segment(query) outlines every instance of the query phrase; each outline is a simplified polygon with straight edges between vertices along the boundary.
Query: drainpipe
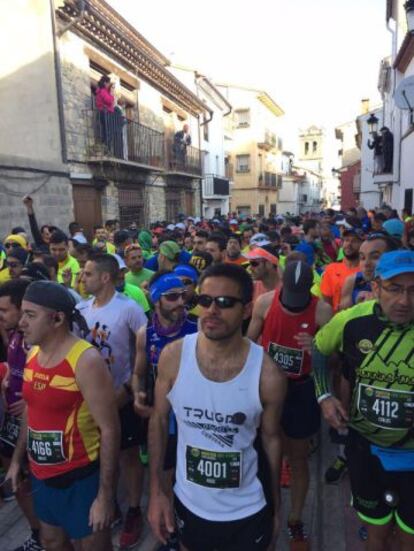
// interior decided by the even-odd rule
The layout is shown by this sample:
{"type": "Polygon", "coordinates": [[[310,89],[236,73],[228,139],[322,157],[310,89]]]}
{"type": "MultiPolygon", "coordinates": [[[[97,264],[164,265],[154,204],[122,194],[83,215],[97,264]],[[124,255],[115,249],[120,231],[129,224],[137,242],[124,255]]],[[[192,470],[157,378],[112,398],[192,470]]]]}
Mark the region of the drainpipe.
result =
{"type": "MultiPolygon", "coordinates": [[[[198,121],[198,141],[200,154],[199,157],[199,161],[200,173],[202,177],[203,175],[202,157],[201,142],[201,130],[200,117],[199,115],[197,119],[198,121]]],[[[199,191],[200,199],[200,218],[202,218],[204,213],[203,212],[203,178],[201,178],[200,183],[199,191]]]]}
{"type": "Polygon", "coordinates": [[[61,154],[63,163],[68,163],[66,133],[63,102],[63,96],[61,64],[59,46],[59,42],[57,38],[57,27],[54,3],[54,0],[50,0],[51,17],[54,53],[54,63],[56,84],[59,122],[61,143],[61,154]]]}

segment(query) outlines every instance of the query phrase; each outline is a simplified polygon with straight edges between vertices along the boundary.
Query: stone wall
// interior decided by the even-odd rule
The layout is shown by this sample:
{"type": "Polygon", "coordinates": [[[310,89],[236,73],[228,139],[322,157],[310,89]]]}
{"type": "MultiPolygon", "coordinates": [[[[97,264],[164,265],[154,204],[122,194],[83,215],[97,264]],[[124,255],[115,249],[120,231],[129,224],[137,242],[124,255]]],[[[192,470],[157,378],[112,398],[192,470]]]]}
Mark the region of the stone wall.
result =
{"type": "Polygon", "coordinates": [[[145,194],[145,216],[148,224],[153,222],[165,220],[166,215],[166,200],[165,191],[166,183],[162,177],[149,176],[146,183],[145,194]]]}
{"type": "Polygon", "coordinates": [[[103,222],[110,219],[119,219],[119,210],[118,189],[113,181],[108,181],[108,185],[104,189],[102,193],[101,199],[102,209],[102,218],[103,222]]]}
{"type": "Polygon", "coordinates": [[[61,68],[65,126],[66,134],[68,159],[85,162],[88,156],[88,148],[91,144],[89,137],[93,136],[92,102],[91,87],[89,72],[89,60],[84,51],[84,42],[73,34],[69,32],[61,37],[60,46],[61,68]]]}
{"type": "Polygon", "coordinates": [[[24,170],[7,169],[1,168],[0,173],[0,239],[4,238],[14,226],[23,226],[29,234],[30,241],[32,241],[25,207],[22,202],[24,195],[30,195],[33,199],[36,216],[39,226],[47,223],[58,226],[67,232],[69,222],[73,221],[73,209],[72,190],[69,177],[55,175],[24,170]]]}

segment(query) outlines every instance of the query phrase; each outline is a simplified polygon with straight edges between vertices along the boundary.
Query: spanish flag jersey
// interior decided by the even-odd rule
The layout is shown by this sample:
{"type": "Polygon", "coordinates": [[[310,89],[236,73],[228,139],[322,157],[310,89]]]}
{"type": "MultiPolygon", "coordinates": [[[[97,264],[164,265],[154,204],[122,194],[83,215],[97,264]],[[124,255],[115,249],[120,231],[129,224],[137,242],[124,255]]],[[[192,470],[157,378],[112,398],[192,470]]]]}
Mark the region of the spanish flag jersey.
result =
{"type": "Polygon", "coordinates": [[[28,451],[31,469],[34,476],[39,479],[48,479],[88,465],[98,459],[100,443],[100,433],[76,382],[75,374],[78,360],[84,351],[93,347],[84,340],[77,340],[63,361],[51,368],[42,368],[38,362],[39,347],[34,347],[29,354],[24,372],[23,396],[28,406],[28,451]]]}

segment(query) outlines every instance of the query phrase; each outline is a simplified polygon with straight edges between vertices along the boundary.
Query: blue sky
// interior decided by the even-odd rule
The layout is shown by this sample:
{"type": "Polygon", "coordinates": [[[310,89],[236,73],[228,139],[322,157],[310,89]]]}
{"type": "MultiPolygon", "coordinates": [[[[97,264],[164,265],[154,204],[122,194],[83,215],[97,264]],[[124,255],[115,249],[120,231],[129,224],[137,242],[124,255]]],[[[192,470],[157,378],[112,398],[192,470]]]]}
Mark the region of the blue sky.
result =
{"type": "Polygon", "coordinates": [[[111,5],[132,23],[145,37],[174,62],[195,67],[217,81],[224,80],[266,89],[285,110],[285,136],[289,146],[293,149],[297,129],[312,124],[323,125],[331,137],[334,126],[352,119],[359,114],[361,98],[369,97],[375,105],[380,101],[376,88],[380,60],[391,52],[391,35],[386,31],[385,16],[385,0],[211,0],[207,2],[200,0],[109,0],[111,5]]]}

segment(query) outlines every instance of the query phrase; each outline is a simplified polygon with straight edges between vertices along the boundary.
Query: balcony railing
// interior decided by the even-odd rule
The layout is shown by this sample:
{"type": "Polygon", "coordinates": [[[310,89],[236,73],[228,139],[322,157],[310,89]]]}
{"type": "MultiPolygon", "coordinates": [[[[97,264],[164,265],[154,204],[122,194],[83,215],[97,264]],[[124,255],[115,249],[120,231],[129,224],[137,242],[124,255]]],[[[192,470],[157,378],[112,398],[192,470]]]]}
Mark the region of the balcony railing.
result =
{"type": "Polygon", "coordinates": [[[84,116],[87,124],[88,152],[89,158],[102,160],[107,159],[117,159],[167,171],[192,175],[201,175],[201,153],[199,149],[191,146],[177,147],[173,139],[166,139],[164,133],[156,130],[124,117],[120,114],[102,112],[95,109],[84,110],[84,116]]]}
{"type": "Polygon", "coordinates": [[[183,173],[188,174],[201,175],[201,152],[199,149],[192,146],[185,146],[183,147],[175,143],[173,139],[167,139],[166,144],[167,170],[174,173],[183,173]]]}
{"type": "Polygon", "coordinates": [[[116,112],[110,113],[99,111],[95,109],[86,110],[85,115],[88,125],[88,152],[90,157],[99,158],[110,158],[122,160],[158,168],[165,168],[165,146],[164,133],[151,128],[126,118],[116,112]]]}
{"type": "Polygon", "coordinates": [[[229,179],[222,177],[217,176],[213,174],[206,174],[203,180],[203,196],[207,197],[218,196],[230,196],[230,186],[229,179]]]}
{"type": "Polygon", "coordinates": [[[282,175],[266,171],[259,174],[259,186],[263,186],[269,188],[280,189],[282,185],[282,175]]]}
{"type": "Polygon", "coordinates": [[[258,146],[263,149],[270,150],[277,147],[278,142],[277,138],[275,134],[269,131],[265,131],[263,135],[259,138],[258,142],[258,146]]]}

